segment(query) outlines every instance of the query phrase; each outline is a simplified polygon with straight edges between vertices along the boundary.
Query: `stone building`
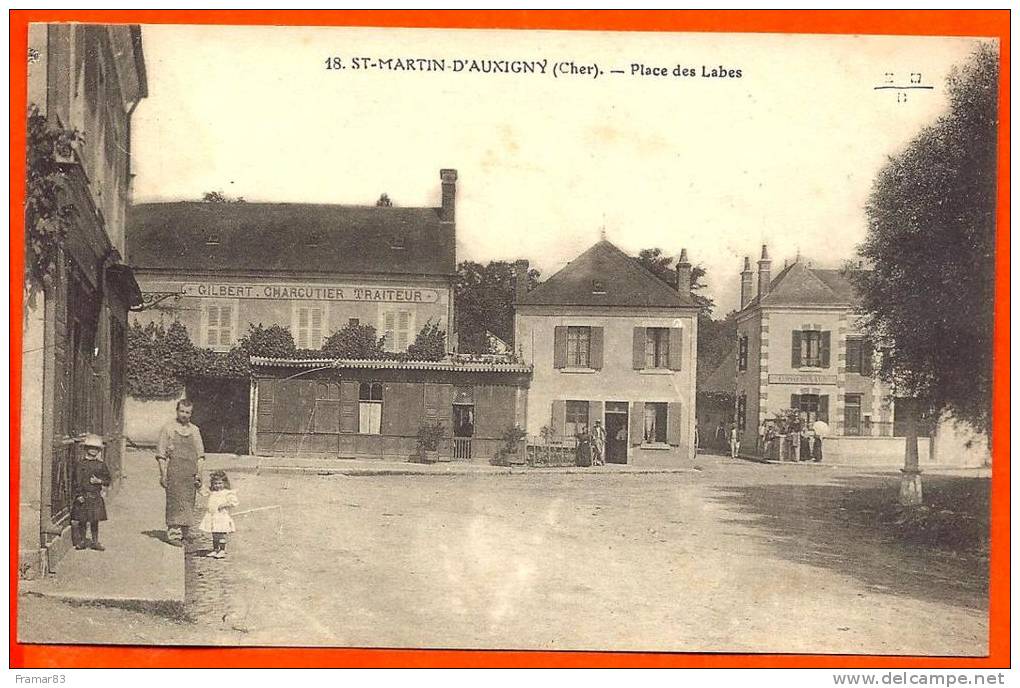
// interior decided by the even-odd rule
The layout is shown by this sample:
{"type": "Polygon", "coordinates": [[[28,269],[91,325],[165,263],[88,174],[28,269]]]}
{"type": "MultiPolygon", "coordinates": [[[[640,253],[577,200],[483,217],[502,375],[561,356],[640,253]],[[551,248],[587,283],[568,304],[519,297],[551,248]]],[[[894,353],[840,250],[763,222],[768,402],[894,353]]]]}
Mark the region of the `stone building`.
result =
{"type": "Polygon", "coordinates": [[[53,127],[80,132],[83,139],[69,148],[52,151],[61,174],[59,204],[73,208],[69,232],[57,250],[54,275],[45,281],[28,274],[22,359],[19,559],[22,576],[34,576],[54,567],[67,548],[72,490],[71,475],[78,447],[71,439],[89,431],[104,435],[107,460],[116,483],[121,470],[128,309],[141,301],[137,283],[122,258],[125,253],[125,216],[131,188],[131,117],[136,106],[148,93],[140,27],[131,25],[33,24],[29,29],[28,100],[53,127]]]}
{"type": "MultiPolygon", "coordinates": [[[[831,433],[824,445],[825,461],[834,463],[879,464],[903,463],[905,426],[892,391],[875,373],[879,359],[874,346],[860,328],[854,311],[857,300],[846,271],[834,269],[819,269],[799,259],[787,265],[773,278],[767,247],[763,245],[756,280],[749,257],[745,257],[741,277],[741,308],[737,316],[736,391],[735,419],[744,453],[755,453],[760,423],[789,408],[799,412],[810,423],[820,419],[827,423],[831,433]]],[[[935,425],[920,423],[919,455],[922,465],[939,463],[956,464],[981,463],[980,453],[948,451],[959,442],[950,422],[935,425]]]]}
{"type": "MultiPolygon", "coordinates": [[[[146,299],[154,306],[135,316],[136,321],[182,322],[195,345],[221,352],[230,351],[252,326],[280,325],[290,330],[299,349],[318,350],[329,335],[351,323],[373,326],[393,354],[403,353],[426,324],[431,322],[447,333],[448,352],[455,346],[453,288],[456,276],[455,211],[457,171],[442,169],[440,207],[357,206],[250,202],[183,202],[139,204],[130,209],[128,225],[128,256],[146,299]]],[[[206,447],[212,451],[246,452],[249,444],[250,381],[192,380],[188,384],[188,395],[196,399],[195,420],[207,436],[206,447]]],[[[148,443],[155,418],[173,414],[164,405],[129,401],[129,434],[134,441],[148,443]]]]}
{"type": "MultiPolygon", "coordinates": [[[[690,293],[690,265],[684,252],[677,267],[679,290],[670,287],[604,238],[529,292],[524,279],[519,279],[515,307],[515,347],[521,360],[534,368],[529,392],[526,431],[533,437],[543,435],[569,440],[601,421],[607,431],[607,462],[670,465],[694,456],[695,400],[698,309],[690,293]]],[[[517,275],[527,275],[527,265],[522,262],[517,265],[517,275]]]]}

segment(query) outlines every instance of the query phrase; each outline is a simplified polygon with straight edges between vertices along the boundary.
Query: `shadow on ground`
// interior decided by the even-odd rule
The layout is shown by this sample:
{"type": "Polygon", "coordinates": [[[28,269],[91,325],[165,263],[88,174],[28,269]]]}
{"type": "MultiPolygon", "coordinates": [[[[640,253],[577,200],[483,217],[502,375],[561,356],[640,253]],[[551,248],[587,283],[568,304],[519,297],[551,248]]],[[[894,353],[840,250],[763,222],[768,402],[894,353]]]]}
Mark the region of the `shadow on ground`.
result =
{"type": "Polygon", "coordinates": [[[922,512],[933,516],[918,525],[916,518],[907,517],[897,506],[899,479],[895,474],[837,477],[826,483],[735,486],[719,487],[714,500],[749,517],[729,520],[730,524],[751,530],[751,536],[783,558],[810,566],[821,567],[850,576],[874,591],[979,610],[987,608],[989,575],[987,553],[988,523],[988,479],[936,476],[925,478],[925,501],[929,506],[922,512]]]}

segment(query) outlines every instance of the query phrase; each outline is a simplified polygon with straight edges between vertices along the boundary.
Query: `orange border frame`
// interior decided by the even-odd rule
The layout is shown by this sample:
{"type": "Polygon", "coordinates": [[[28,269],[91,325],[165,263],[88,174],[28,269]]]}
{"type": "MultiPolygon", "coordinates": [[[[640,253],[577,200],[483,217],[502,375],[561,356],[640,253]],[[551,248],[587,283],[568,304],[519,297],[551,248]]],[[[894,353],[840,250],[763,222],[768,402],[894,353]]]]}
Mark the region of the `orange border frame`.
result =
{"type": "Polygon", "coordinates": [[[10,14],[10,220],[10,347],[10,456],[19,456],[23,273],[24,267],[25,122],[27,81],[27,27],[30,22],[89,22],[94,23],[290,25],[643,31],[919,35],[995,37],[1000,40],[1000,105],[993,403],[993,457],[989,609],[989,657],[979,658],[835,655],[704,654],[267,648],[176,648],[28,645],[16,642],[18,568],[17,557],[19,462],[11,462],[10,541],[10,667],[380,667],[687,667],[964,668],[985,669],[1009,667],[1010,634],[1009,298],[1009,10],[810,11],[568,11],[534,10],[395,11],[81,10],[70,11],[12,10],[10,14]]]}

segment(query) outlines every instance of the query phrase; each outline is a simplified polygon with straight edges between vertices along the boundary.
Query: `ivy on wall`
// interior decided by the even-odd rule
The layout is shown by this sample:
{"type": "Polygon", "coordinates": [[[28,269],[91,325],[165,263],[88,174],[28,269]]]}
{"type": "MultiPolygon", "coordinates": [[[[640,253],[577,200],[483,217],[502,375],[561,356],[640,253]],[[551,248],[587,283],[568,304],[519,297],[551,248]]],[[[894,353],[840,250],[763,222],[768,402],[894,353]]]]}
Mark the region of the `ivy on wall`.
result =
{"type": "Polygon", "coordinates": [[[26,193],[25,210],[26,232],[26,272],[45,284],[51,280],[56,270],[58,252],[72,225],[75,207],[67,202],[63,190],[67,182],[67,174],[60,164],[61,160],[68,161],[73,159],[75,146],[83,142],[83,136],[76,130],[62,128],[42,114],[37,105],[31,104],[28,113],[26,153],[26,193]]]}
{"type": "Polygon", "coordinates": [[[289,330],[279,325],[250,325],[249,330],[229,352],[218,352],[195,346],[181,322],[174,322],[167,326],[153,322],[143,325],[136,322],[129,328],[127,374],[129,394],[138,399],[167,399],[179,397],[184,390],[187,380],[194,378],[231,379],[249,379],[251,372],[249,356],[258,356],[285,359],[322,358],[346,358],[438,361],[445,357],[445,332],[432,322],[426,323],[406,353],[396,354],[383,352],[382,341],[371,326],[349,325],[328,338],[320,350],[298,349],[289,330]]]}

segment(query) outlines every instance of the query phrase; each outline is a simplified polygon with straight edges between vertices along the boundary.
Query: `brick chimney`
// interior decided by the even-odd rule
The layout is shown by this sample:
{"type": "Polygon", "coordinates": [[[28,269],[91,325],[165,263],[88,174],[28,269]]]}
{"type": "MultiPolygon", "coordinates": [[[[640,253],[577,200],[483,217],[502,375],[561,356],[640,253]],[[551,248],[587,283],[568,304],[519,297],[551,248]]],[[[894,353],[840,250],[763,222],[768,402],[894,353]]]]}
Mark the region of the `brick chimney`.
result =
{"type": "Polygon", "coordinates": [[[442,200],[440,212],[441,221],[445,223],[451,223],[455,221],[455,205],[456,191],[457,171],[453,169],[441,169],[440,174],[442,182],[442,200]]]}
{"type": "Polygon", "coordinates": [[[759,300],[767,294],[769,290],[771,282],[771,263],[767,251],[767,245],[763,244],[762,249],[761,258],[758,262],[758,294],[759,300]]]}
{"type": "Polygon", "coordinates": [[[749,256],[745,256],[744,261],[743,269],[741,273],[741,309],[745,308],[752,299],[752,280],[753,274],[751,268],[750,260],[749,256]]]}
{"type": "Polygon", "coordinates": [[[518,304],[528,291],[528,283],[529,261],[521,259],[514,262],[515,294],[514,302],[518,304]]]}
{"type": "Polygon", "coordinates": [[[677,289],[679,293],[687,295],[691,294],[691,265],[688,259],[686,248],[682,248],[680,256],[676,267],[677,285],[677,289]]]}

